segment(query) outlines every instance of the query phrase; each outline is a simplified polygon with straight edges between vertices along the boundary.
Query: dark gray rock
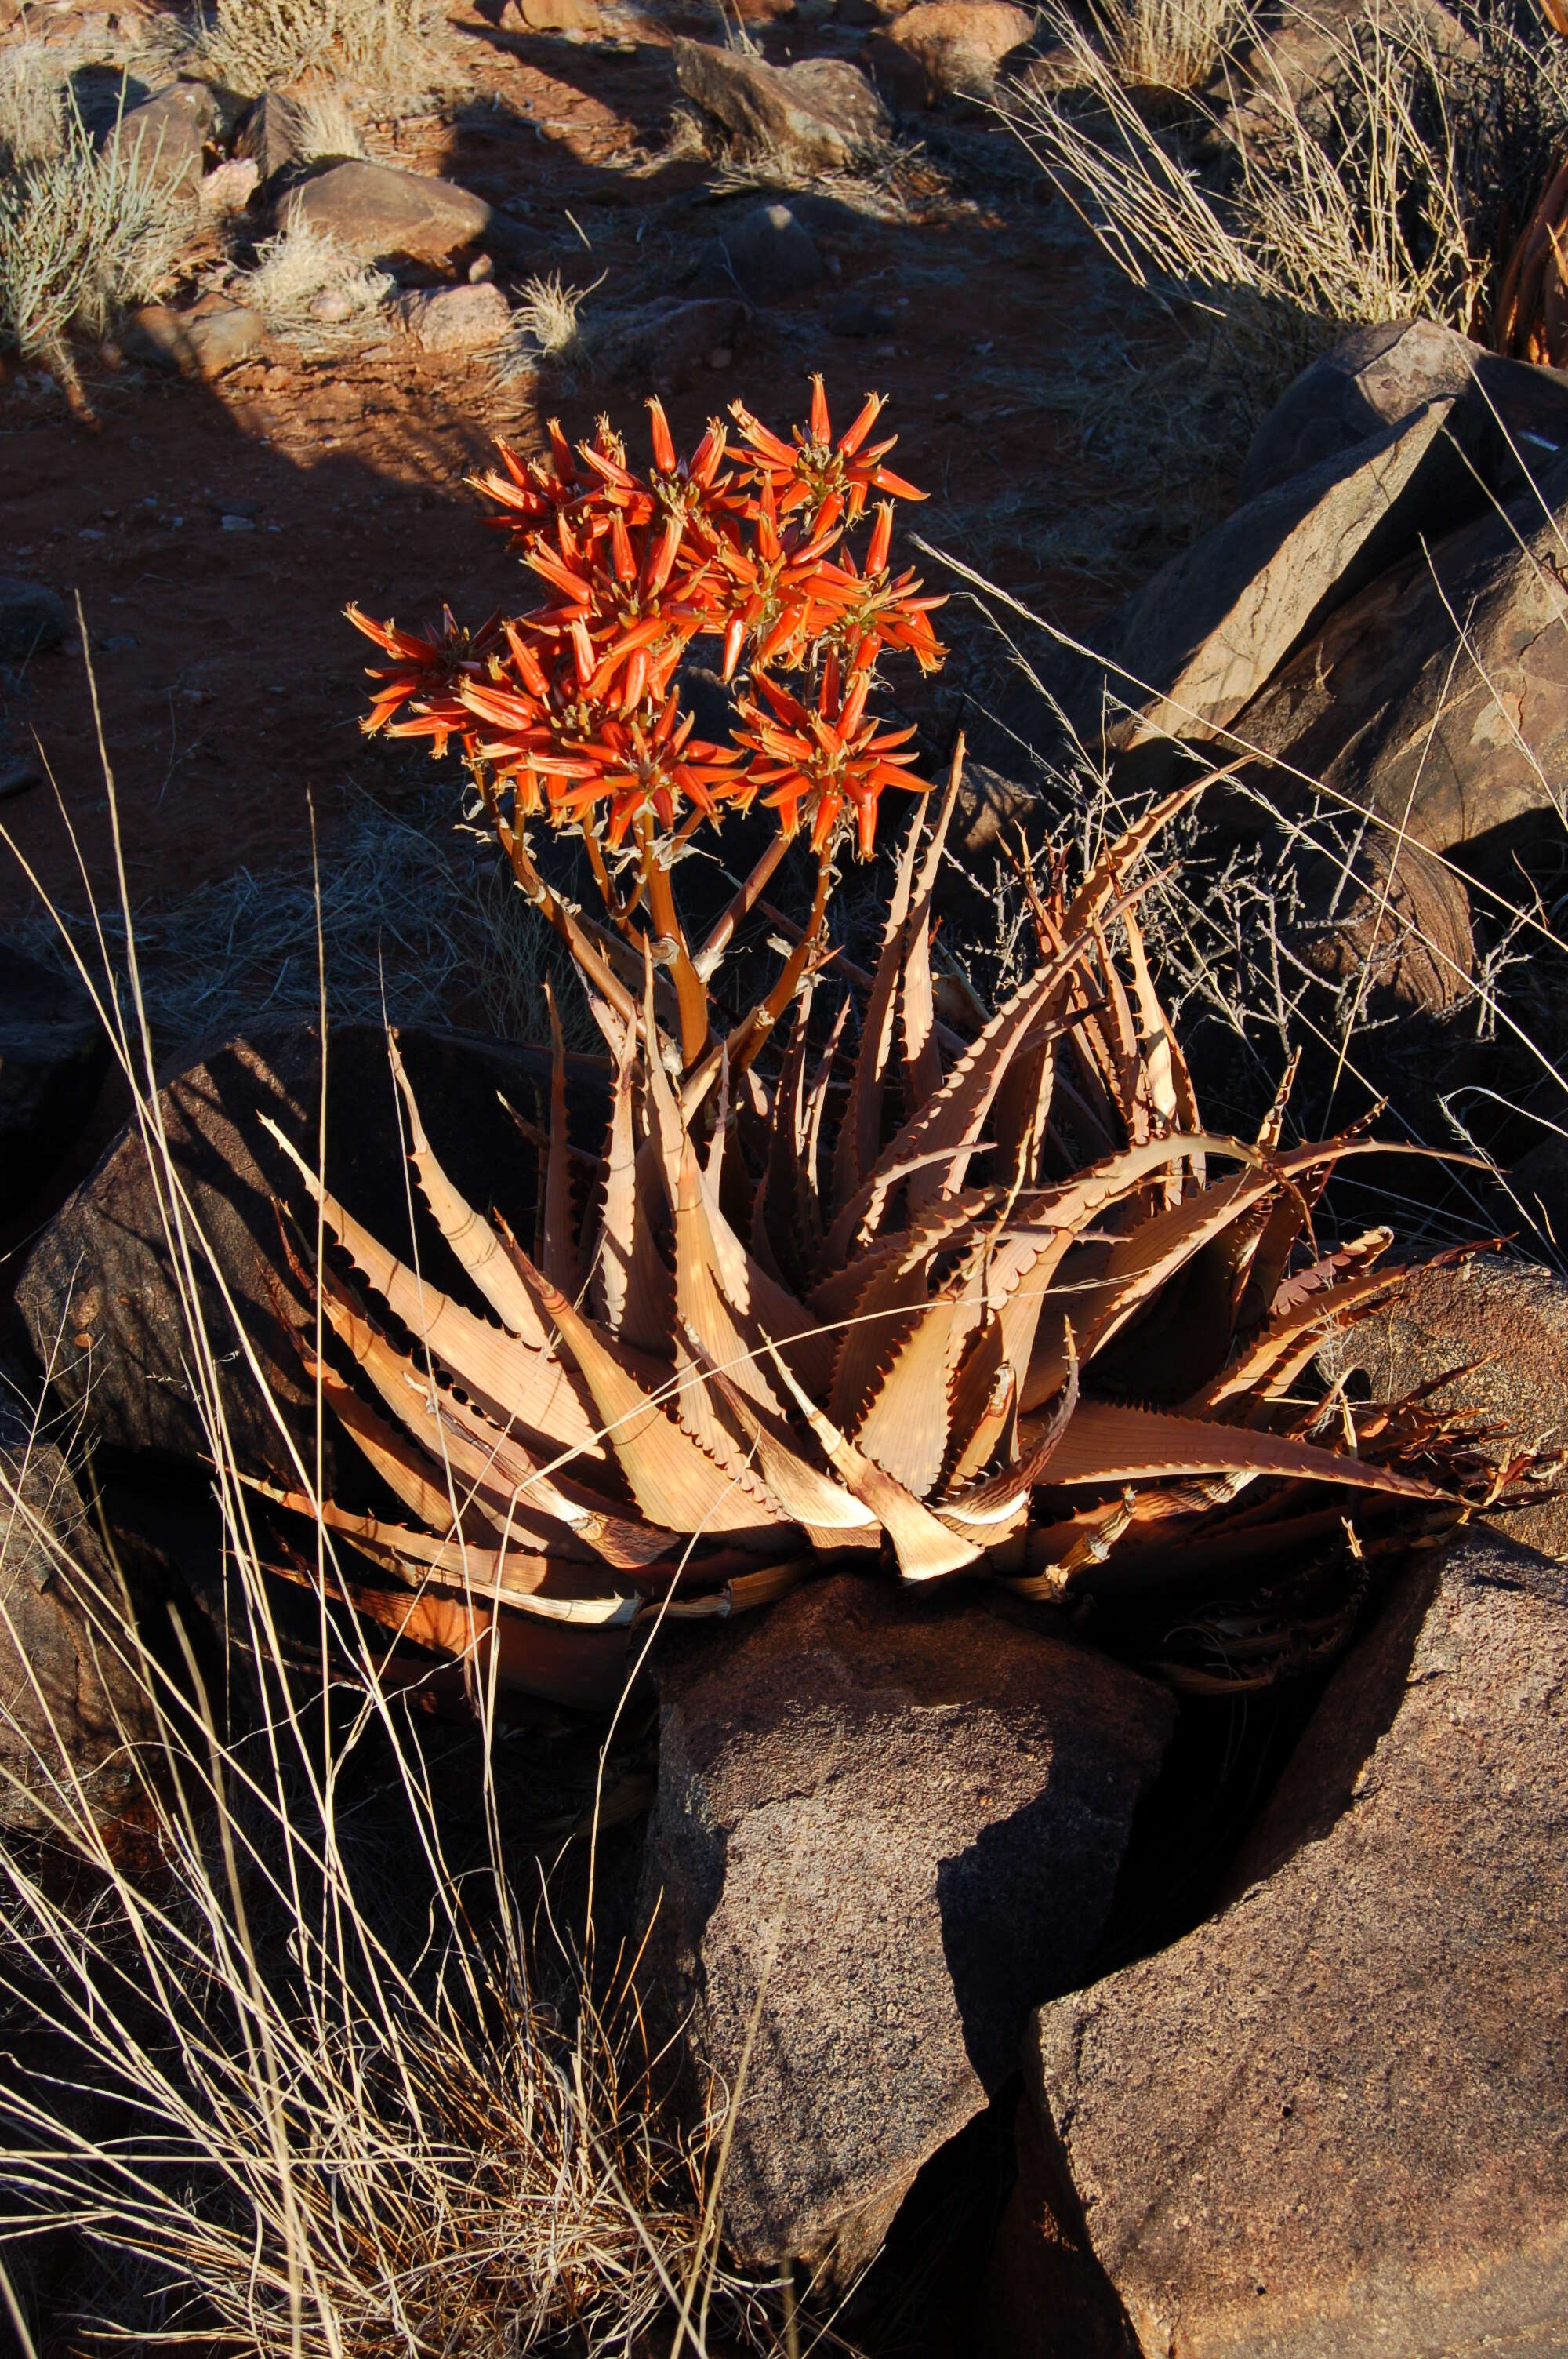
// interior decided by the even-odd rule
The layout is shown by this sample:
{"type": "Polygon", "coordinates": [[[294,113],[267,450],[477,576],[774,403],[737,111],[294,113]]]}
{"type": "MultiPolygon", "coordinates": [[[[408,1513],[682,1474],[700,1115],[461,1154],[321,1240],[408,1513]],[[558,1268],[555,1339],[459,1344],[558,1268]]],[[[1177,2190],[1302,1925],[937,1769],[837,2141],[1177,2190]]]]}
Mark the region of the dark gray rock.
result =
{"type": "Polygon", "coordinates": [[[52,1797],[61,1782],[72,1783],[113,1849],[116,1831],[135,1821],[143,1779],[158,1757],[157,1722],[132,1636],[130,1603],[103,1547],[70,1469],[55,1443],[34,1431],[6,1375],[0,1371],[0,1831],[48,1834],[52,1797]]]}
{"type": "Polygon", "coordinates": [[[653,389],[668,390],[719,364],[714,355],[728,354],[732,359],[749,331],[752,315],[749,306],[732,288],[728,292],[647,310],[605,342],[597,357],[609,374],[622,378],[645,377],[653,389]]]}
{"type": "Polygon", "coordinates": [[[1437,537],[1475,507],[1481,496],[1461,452],[1465,419],[1453,401],[1437,401],[1252,500],[1161,569],[1095,638],[1101,663],[1064,658],[1046,678],[1081,736],[1120,751],[1168,734],[1194,742],[1222,732],[1262,689],[1297,644],[1409,550],[1423,534],[1437,537]]]}
{"type": "MultiPolygon", "coordinates": [[[[1319,1362],[1332,1377],[1365,1370],[1374,1398],[1395,1399],[1458,1369],[1467,1371],[1445,1398],[1464,1403],[1482,1421],[1499,1425],[1519,1449],[1540,1449],[1549,1460],[1568,1451],[1568,1284],[1545,1267],[1487,1254],[1451,1266],[1432,1266],[1417,1270],[1389,1304],[1325,1344],[1319,1362]]],[[[1568,1559],[1568,1498],[1550,1498],[1533,1506],[1505,1510],[1491,1520],[1508,1537],[1552,1559],[1568,1559]]]]}
{"type": "Polygon", "coordinates": [[[302,147],[303,128],[299,108],[283,93],[269,91],[257,99],[242,124],[235,145],[236,156],[254,161],[262,182],[267,184],[303,168],[302,147]]]}
{"type": "Polygon", "coordinates": [[[871,1580],[840,1575],[806,1585],[766,1614],[671,1649],[663,1664],[659,1792],[644,1870],[644,1907],[653,1919],[650,1986],[685,2024],[688,2053],[734,2095],[752,2020],[756,2022],[724,2190],[725,2237],[752,2264],[790,2254],[825,2259],[842,2277],[871,2254],[923,2161],[974,2115],[1015,2066],[1019,2033],[1034,1995],[1073,1985],[1105,1921],[1135,1803],[1158,1767],[1174,1715],[1165,1690],[966,1593],[926,1601],[871,1580]]]}
{"type": "MultiPolygon", "coordinates": [[[[1483,2351],[1561,2352],[1568,2339],[1568,2111],[1563,2097],[1563,2024],[1568,2016],[1568,1593],[1559,1568],[1506,1542],[1473,1532],[1404,1574],[1374,1627],[1339,1669],[1238,1864],[1223,1909],[1177,1944],[1040,2011],[1030,2043],[1028,2076],[1065,2195],[1064,2240],[1077,2237],[1145,2359],[1401,2359],[1483,2351]]],[[[1036,2313],[1016,2359],[1065,2358],[1058,2312],[1036,2313]]]]}
{"type": "Polygon", "coordinates": [[[1357,329],[1298,376],[1258,429],[1237,486],[1241,505],[1302,472],[1350,451],[1381,429],[1400,423],[1427,401],[1457,397],[1469,410],[1465,445],[1498,496],[1513,497],[1521,487],[1521,462],[1536,473],[1555,450],[1568,444],[1568,374],[1502,358],[1434,321],[1420,321],[1357,329]]]}
{"type": "Polygon", "coordinates": [[[67,628],[67,611],[63,599],[53,590],[41,583],[13,576],[0,576],[0,662],[19,666],[37,654],[50,650],[61,645],[67,628]]]}
{"type": "Polygon", "coordinates": [[[827,317],[827,332],[835,337],[849,340],[861,340],[891,333],[895,323],[893,314],[863,299],[850,299],[835,306],[827,317]]]}
{"type": "Polygon", "coordinates": [[[784,300],[820,283],[825,266],[812,236],[789,205],[776,201],[754,207],[723,232],[708,275],[714,277],[720,269],[740,288],[743,295],[759,303],[784,300]]]}
{"type": "Polygon", "coordinates": [[[160,184],[194,192],[201,179],[204,147],[219,134],[220,108],[213,92],[203,82],[179,82],[125,112],[105,145],[127,159],[135,158],[139,174],[160,184]]]}
{"type": "Polygon", "coordinates": [[[442,262],[464,248],[484,245],[500,253],[494,231],[499,219],[486,202],[452,182],[355,158],[333,164],[289,190],[279,211],[284,223],[300,221],[318,233],[331,235],[351,251],[367,256],[442,262]]]}
{"type": "MultiPolygon", "coordinates": [[[[200,1462],[209,1449],[188,1374],[190,1353],[159,1205],[139,1131],[129,1126],[38,1238],[16,1287],[16,1306],[41,1364],[55,1353],[54,1393],[67,1408],[83,1408],[92,1439],[200,1462]]],[[[159,1096],[169,1145],[197,1222],[278,1404],[298,1439],[313,1451],[314,1414],[295,1342],[310,1314],[283,1256],[276,1201],[304,1208],[299,1181],[260,1125],[267,1113],[313,1163],[319,1102],[320,1048],[314,1027],[294,1021],[265,1027],[215,1050],[165,1082],[159,1096]]],[[[496,1196],[523,1235],[532,1234],[532,1158],[498,1099],[500,1092],[530,1121],[547,1120],[547,1056],[465,1034],[406,1027],[398,1037],[431,1139],[458,1185],[481,1204],[496,1196]]],[[[329,1184],[393,1251],[410,1253],[406,1172],[384,1034],[370,1025],[341,1025],[330,1036],[329,1184]]],[[[220,1367],[230,1431],[241,1460],[251,1466],[287,1468],[274,1419],[249,1373],[217,1279],[196,1249],[200,1314],[220,1367]]],[[[420,1212],[420,1264],[440,1286],[462,1291],[462,1275],[420,1212]]],[[[591,1060],[572,1060],[579,1114],[591,1103],[591,1060]]],[[[337,1477],[337,1442],[328,1431],[329,1469],[337,1477]]]]}
{"type": "Polygon", "coordinates": [[[1311,633],[1264,690],[1232,717],[1221,746],[1239,745],[1266,758],[1249,766],[1264,792],[1287,800],[1305,791],[1301,779],[1318,781],[1357,810],[1372,810],[1431,849],[1444,853],[1533,812],[1560,810],[1568,765],[1568,677],[1560,659],[1568,594],[1557,574],[1568,516],[1568,454],[1546,470],[1540,486],[1427,549],[1418,549],[1342,605],[1311,633]]]}
{"type": "Polygon", "coordinates": [[[671,52],[680,89],[746,148],[774,153],[806,170],[842,168],[888,136],[889,120],[869,80],[848,60],[817,57],[782,69],[740,52],[677,38],[671,52]]]}
{"type": "Polygon", "coordinates": [[[0,941],[0,1218],[14,1212],[41,1188],[81,1131],[93,1107],[108,1062],[109,1044],[86,994],[78,984],[0,941]]]}

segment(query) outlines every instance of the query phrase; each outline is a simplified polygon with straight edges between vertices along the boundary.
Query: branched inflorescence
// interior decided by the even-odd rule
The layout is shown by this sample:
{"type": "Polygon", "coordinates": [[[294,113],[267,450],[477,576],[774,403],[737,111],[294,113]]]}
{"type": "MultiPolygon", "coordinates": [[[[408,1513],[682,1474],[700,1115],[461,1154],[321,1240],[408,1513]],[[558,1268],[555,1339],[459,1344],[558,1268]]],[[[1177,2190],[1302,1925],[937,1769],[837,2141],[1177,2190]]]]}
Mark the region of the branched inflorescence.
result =
{"type": "Polygon", "coordinates": [[[513,824],[541,813],[615,851],[633,829],[646,834],[759,799],[778,810],[786,835],[805,822],[820,852],[849,814],[869,853],[881,791],[911,783],[910,729],[886,730],[867,709],[881,651],[906,649],[929,671],[944,659],[918,581],[890,571],[892,499],[924,496],[883,464],[892,440],[871,440],[883,401],[874,395],[835,442],[821,378],[815,379],[809,423],[786,444],[736,404],[737,440],[714,420],[688,460],[677,454],[661,403],[652,400],[653,466],[638,473],[607,422],[575,451],[554,423],[548,459],[525,460],[501,444],[502,467],[480,482],[503,529],[545,589],[547,602],[517,619],[494,619],[470,636],[452,623],[428,637],[352,617],[395,660],[381,676],[369,727],[431,738],[438,754],[456,738],[492,791],[512,789],[513,824]],[[721,640],[724,680],[749,670],[739,730],[727,746],[702,741],[680,704],[676,670],[697,639],[721,640]],[[847,541],[870,509],[869,538],[859,562],[847,541]]]}

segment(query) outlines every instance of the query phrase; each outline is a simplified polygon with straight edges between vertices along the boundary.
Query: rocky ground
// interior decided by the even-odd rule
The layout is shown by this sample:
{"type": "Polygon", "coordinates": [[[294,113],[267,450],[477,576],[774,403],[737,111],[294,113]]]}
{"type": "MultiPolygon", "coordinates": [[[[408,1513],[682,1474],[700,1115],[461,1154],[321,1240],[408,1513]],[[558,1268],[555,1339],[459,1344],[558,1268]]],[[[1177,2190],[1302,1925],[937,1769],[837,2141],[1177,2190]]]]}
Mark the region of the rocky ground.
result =
{"type": "MultiPolygon", "coordinates": [[[[1427,1271],[1317,1372],[1347,1397],[1396,1400],[1460,1372],[1497,1451],[1561,1462],[1567,1353],[1561,551],[1568,548],[1568,377],[1402,320],[1318,341],[1331,349],[1242,423],[1207,397],[1203,322],[1131,296],[976,84],[1030,62],[1033,25],[1001,0],[748,7],[741,35],[680,6],[453,0],[429,43],[429,90],[357,103],[308,157],[296,104],[160,80],[149,20],[82,15],[68,1],[4,34],[0,54],[40,37],[106,127],[128,55],[127,96],[185,177],[190,238],[165,298],[65,366],[6,362],[0,419],[0,1290],[13,1312],[10,1369],[35,1397],[46,1365],[67,1456],[0,1419],[8,1478],[38,1530],[1,1549],[3,1827],[48,1831],[33,1773],[54,1746],[80,1767],[88,1821],[146,1835],[125,1813],[124,1746],[152,1741],[137,1681],[83,1638],[90,1591],[126,1573],[154,1618],[186,1612],[211,1672],[240,1608],[221,1544],[162,1210],[92,1013],[71,997],[38,889],[80,939],[116,902],[101,725],[178,1166],[288,1420],[310,1431],[272,1252],[259,1107],[304,1137],[318,1068],[313,859],[340,1018],[328,1124],[343,1195],[373,1227],[402,1218],[402,1168],[387,1117],[382,1006],[406,1023],[418,1090],[476,1199],[515,1169],[497,1089],[549,1120],[537,955],[490,854],[453,833],[458,781],[357,727],[364,648],[341,610],[431,620],[444,599],[475,620],[517,596],[467,481],[499,435],[529,451],[659,393],[679,440],[736,395],[779,427],[819,369],[837,419],[868,387],[890,395],[914,530],[999,586],[991,608],[957,594],[942,619],[953,655],[905,700],[932,765],[964,727],[979,757],[942,887],[941,985],[1011,982],[1018,899],[998,864],[999,832],[1089,834],[1197,760],[1227,772],[1178,843],[1144,917],[1214,1122],[1251,1135],[1293,1048],[1304,1049],[1294,1114],[1310,1132],[1386,1101],[1386,1130],[1471,1158],[1336,1186],[1336,1245],[1388,1218],[1405,1245],[1469,1246],[1504,1232],[1505,1256],[1427,1271]],[[331,231],[354,269],[287,299],[261,281],[267,242],[293,220],[331,231]],[[1011,653],[1010,593],[1099,651],[1024,641],[1036,679],[1011,653]]],[[[729,2171],[727,2247],[761,2277],[783,2254],[845,2348],[1031,2359],[1315,2359],[1559,2348],[1568,2311],[1561,2040],[1563,1502],[1550,1483],[1433,1552],[1362,1578],[1329,1639],[1254,1681],[1214,1606],[1208,1685],[1012,1600],[905,1605],[847,1573],[809,1585],[768,1614],[683,1632],[611,1756],[600,1854],[579,1844],[553,1888],[564,1922],[592,1887],[607,1932],[650,1939],[651,2016],[750,2099],[729,2171]]],[[[544,1856],[587,1822],[599,1773],[598,1728],[524,1712],[485,1789],[466,1693],[454,1682],[420,1743],[459,1872],[544,1856]]],[[[277,1471],[276,1424],[231,1353],[213,1373],[237,1461],[277,1471]]],[[[297,1669],[319,1642],[313,1603],[279,1605],[282,1652],[297,1669]]],[[[850,883],[844,948],[880,922],[881,869],[850,883]]],[[[369,1748],[345,1789],[380,1829],[388,1765],[369,1748]]],[[[931,587],[958,589],[938,556],[917,560],[931,587]]]]}

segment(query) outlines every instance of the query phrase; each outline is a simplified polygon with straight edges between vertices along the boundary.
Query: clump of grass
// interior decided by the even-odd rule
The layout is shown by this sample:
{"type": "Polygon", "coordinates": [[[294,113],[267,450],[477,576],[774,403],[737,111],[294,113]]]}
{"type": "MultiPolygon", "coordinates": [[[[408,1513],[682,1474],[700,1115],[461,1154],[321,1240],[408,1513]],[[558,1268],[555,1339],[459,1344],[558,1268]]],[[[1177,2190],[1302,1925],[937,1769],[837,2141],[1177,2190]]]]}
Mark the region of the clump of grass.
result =
{"type": "Polygon", "coordinates": [[[167,288],[189,232],[189,207],[180,196],[154,178],[154,160],[113,141],[96,146],[70,94],[59,84],[50,91],[47,71],[30,61],[9,78],[0,123],[0,346],[43,361],[69,383],[74,382],[73,341],[103,339],[124,310],[151,299],[167,288]]]}
{"type": "Polygon", "coordinates": [[[49,50],[42,42],[29,40],[0,52],[0,168],[9,174],[57,153],[61,142],[65,77],[59,52],[49,50]]]}
{"type": "MultiPolygon", "coordinates": [[[[240,870],[167,905],[136,912],[135,929],[141,996],[159,1060],[178,1056],[202,1039],[230,1037],[258,1020],[318,1013],[318,907],[332,1020],[399,1024],[481,1021],[503,1038],[523,1041],[548,1037],[546,980],[553,981],[575,1046],[597,1042],[590,1017],[562,984],[566,962],[549,929],[516,891],[489,848],[452,830],[452,798],[443,788],[406,813],[394,812],[363,793],[356,795],[319,881],[305,852],[262,871],[240,870]]],[[[53,924],[41,917],[11,930],[31,956],[55,963],[70,960],[53,924]]],[[[112,914],[101,921],[122,995],[129,988],[124,925],[112,914]]],[[[69,921],[69,940],[83,950],[98,940],[97,921],[69,921]]]]}
{"type": "MultiPolygon", "coordinates": [[[[122,1731],[134,1798],[108,1824],[69,1758],[28,1737],[38,1720],[0,1710],[0,1779],[24,1784],[45,1839],[0,1841],[0,2002],[11,2050],[0,2083],[0,2296],[23,2332],[30,2240],[69,2233],[106,2257],[135,2300],[95,2310],[89,2273],[74,2269],[81,2325],[135,2342],[188,2340],[275,2359],[511,2359],[544,2348],[597,2354],[668,2346],[679,2314],[694,2353],[778,2350],[767,2294],[719,2262],[711,2125],[677,2134],[655,2107],[630,1974],[591,1973],[592,1866],[583,1941],[562,1940],[557,1979],[525,1931],[501,1850],[493,1680],[481,1646],[469,1666],[488,1858],[463,1873],[449,1860],[417,1700],[355,1616],[325,1603],[342,1578],[326,1530],[314,1577],[323,1600],[311,1641],[288,1631],[270,1560],[279,1552],[228,1443],[220,1370],[236,1359],[263,1389],[265,1382],[168,1150],[152,1081],[155,1054],[133,941],[126,940],[127,985],[80,961],[133,1095],[185,1329],[189,1386],[209,1439],[228,1615],[223,1631],[248,1661],[249,1678],[204,1660],[201,1641],[173,1611],[155,1645],[124,1595],[94,1580],[14,1463],[0,1460],[0,1521],[59,1567],[92,1635],[146,1697],[157,1738],[122,1731]],[[203,1325],[193,1273],[210,1264],[233,1326],[221,1334],[203,1325]],[[114,2135],[83,2135],[82,2121],[108,2117],[114,2135]]],[[[0,1637],[38,1705],[46,1695],[5,1614],[0,1588],[0,1637]]],[[[320,1484],[280,1418],[278,1429],[297,1482],[320,1484]]]]}
{"type": "Polygon", "coordinates": [[[1197,90],[1209,80],[1246,12],[1240,0],[1096,0],[1094,14],[1106,57],[1119,83],[1130,90],[1183,92],[1197,90]]]}
{"type": "Polygon", "coordinates": [[[1263,71],[1249,103],[1255,128],[1195,101],[1195,125],[1222,145],[1230,171],[1198,174],[1175,137],[1151,124],[1117,64],[1058,0],[1048,0],[1051,33],[1073,57],[1077,89],[1068,94],[1020,82],[1000,103],[1003,116],[1089,226],[1110,259],[1139,286],[1195,299],[1224,317],[1264,310],[1325,329],[1417,315],[1464,326],[1472,315],[1487,266],[1476,245],[1476,192],[1467,183],[1469,144],[1450,69],[1421,22],[1395,23],[1372,7],[1360,37],[1335,37],[1333,84],[1301,104],[1280,72],[1263,71]]]}
{"type": "Polygon", "coordinates": [[[291,219],[258,249],[256,265],[240,278],[236,291],[277,333],[330,342],[345,340],[362,331],[394,290],[393,277],[359,259],[327,232],[315,230],[306,220],[291,219]]]}
{"type": "Polygon", "coordinates": [[[340,91],[328,90],[303,96],[295,102],[295,145],[302,162],[339,158],[362,158],[368,153],[348,102],[340,91]]]}
{"type": "Polygon", "coordinates": [[[200,38],[197,49],[206,70],[233,88],[250,96],[319,73],[394,97],[428,85],[434,16],[431,0],[218,0],[213,18],[200,38]]]}
{"type": "Polygon", "coordinates": [[[558,376],[568,380],[575,370],[588,366],[591,359],[590,340],[582,317],[586,300],[603,282],[603,275],[586,288],[568,287],[558,273],[532,277],[523,284],[513,313],[509,335],[498,359],[499,374],[504,378],[534,374],[546,364],[558,376]]]}

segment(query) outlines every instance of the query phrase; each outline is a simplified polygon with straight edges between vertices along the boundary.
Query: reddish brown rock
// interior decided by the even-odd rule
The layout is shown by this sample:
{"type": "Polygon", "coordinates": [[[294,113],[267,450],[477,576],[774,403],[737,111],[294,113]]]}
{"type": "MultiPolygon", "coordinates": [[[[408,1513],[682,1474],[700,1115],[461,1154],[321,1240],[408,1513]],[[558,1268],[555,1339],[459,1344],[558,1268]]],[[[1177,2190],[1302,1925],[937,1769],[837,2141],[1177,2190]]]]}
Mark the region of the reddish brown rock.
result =
{"type": "Polygon", "coordinates": [[[773,150],[807,169],[840,169],[887,136],[888,120],[872,87],[859,69],[843,60],[818,57],[782,69],[740,52],[678,38],[672,52],[680,89],[743,146],[753,150],[773,150]]]}
{"type": "Polygon", "coordinates": [[[338,163],[291,190],[281,211],[285,225],[298,220],[359,255],[440,262],[467,247],[483,243],[495,217],[489,204],[452,182],[354,158],[338,163]]]}
{"type": "Polygon", "coordinates": [[[9,1378],[0,1408],[0,1830],[48,1835],[62,1783],[78,1793],[62,1814],[73,1818],[82,1804],[111,1840],[116,1829],[139,1821],[145,1775],[153,1774],[160,1756],[157,1716],[138,1657],[128,1600],[102,1546],[71,1472],[54,1443],[34,1435],[10,1405],[9,1378]]]}
{"type": "Polygon", "coordinates": [[[1568,513],[1568,456],[1559,456],[1534,489],[1430,548],[1417,549],[1336,611],[1230,723],[1231,740],[1271,758],[1255,764],[1256,777],[1276,792],[1293,796],[1303,775],[1359,809],[1372,809],[1433,850],[1446,852],[1529,813],[1553,809],[1554,782],[1568,773],[1568,690],[1560,655],[1568,595],[1557,571],[1568,513]]]}
{"type": "MultiPolygon", "coordinates": [[[[1560,2351],[1568,2333],[1568,2108],[1563,2097],[1568,1973],[1568,1586],[1557,1566],[1505,1541],[1474,1532],[1411,1571],[1333,1682],[1233,1876],[1228,1905],[1184,1940],[1041,2011],[1031,2039],[1028,2072],[1063,2196],[1059,2234],[1098,2272],[1102,2320],[1121,2321],[1148,2359],[1425,2359],[1433,2354],[1560,2351]]],[[[1014,2359],[1077,2359],[1095,2345],[1064,2341],[1059,2314],[1036,2312],[1014,2359]]]]}
{"type": "Polygon", "coordinates": [[[879,68],[890,71],[901,96],[930,104],[957,91],[981,94],[990,91],[1002,60],[1031,39],[1034,25],[1033,15],[1007,0],[918,0],[900,15],[878,47],[879,68]]]}
{"type": "MultiPolygon", "coordinates": [[[[1453,1394],[1514,1438],[1519,1447],[1541,1450],[1550,1460],[1568,1449],[1568,1286],[1551,1270],[1533,1265],[1487,1254],[1456,1265],[1419,1270],[1390,1304],[1325,1346],[1322,1364],[1335,1375],[1365,1369],[1375,1398],[1395,1398],[1458,1368],[1469,1370],[1453,1394]]],[[[1494,1522],[1507,1536],[1552,1558],[1568,1559],[1568,1499],[1547,1499],[1537,1506],[1504,1511],[1494,1522]]]]}
{"type": "MultiPolygon", "coordinates": [[[[292,1333],[303,1332],[309,1314],[284,1259],[275,1199],[297,1200],[290,1166],[261,1125],[265,1114],[313,1158],[319,1104],[320,1048],[314,1026],[284,1020],[215,1049],[163,1084],[161,1117],[200,1238],[192,1254],[203,1326],[216,1358],[230,1439],[243,1464],[288,1471],[274,1410],[253,1377],[233,1323],[236,1312],[277,1408],[301,1447],[314,1451],[314,1409],[292,1333]]],[[[16,1287],[16,1305],[40,1364],[53,1366],[53,1391],[66,1408],[83,1411],[92,1439],[201,1463],[210,1447],[190,1375],[191,1348],[173,1270],[163,1211],[139,1131],[130,1125],[38,1239],[16,1287]]],[[[548,1058],[468,1034],[407,1027],[398,1035],[426,1120],[459,1187],[532,1230],[532,1173],[501,1096],[533,1122],[546,1118],[548,1058]]],[[[410,1250],[406,1165],[383,1033],[372,1025],[340,1025],[330,1036],[327,1175],[336,1192],[395,1250],[410,1250]]],[[[443,1287],[465,1283],[421,1218],[419,1263],[443,1287]]],[[[591,1086],[590,1060],[571,1060],[576,1091],[591,1086]]],[[[597,1100],[581,1125],[587,1136],[600,1120],[597,1100]]],[[[329,1473],[340,1465],[329,1425],[329,1473]]]]}

